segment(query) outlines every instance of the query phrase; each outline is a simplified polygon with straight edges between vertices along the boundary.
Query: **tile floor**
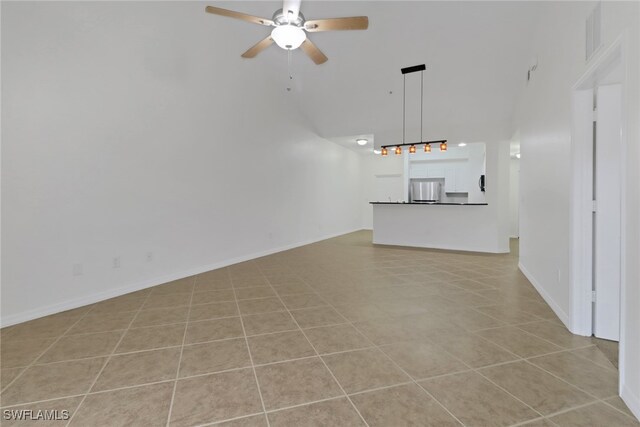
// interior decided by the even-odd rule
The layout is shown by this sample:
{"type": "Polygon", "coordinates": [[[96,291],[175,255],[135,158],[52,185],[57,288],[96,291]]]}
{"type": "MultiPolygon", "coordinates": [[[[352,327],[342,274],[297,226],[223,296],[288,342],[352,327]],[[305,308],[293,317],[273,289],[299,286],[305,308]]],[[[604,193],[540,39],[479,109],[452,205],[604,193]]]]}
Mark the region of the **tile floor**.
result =
{"type": "MultiPolygon", "coordinates": [[[[617,396],[616,352],[612,345],[569,334],[518,269],[516,255],[483,255],[372,246],[369,232],[359,232],[121,296],[101,303],[2,329],[1,405],[3,409],[67,410],[72,418],[36,425],[108,426],[182,426],[218,424],[228,426],[345,426],[358,425],[381,426],[425,425],[440,426],[640,426],[617,396]]],[[[20,425],[4,419],[2,426],[20,425]]]]}

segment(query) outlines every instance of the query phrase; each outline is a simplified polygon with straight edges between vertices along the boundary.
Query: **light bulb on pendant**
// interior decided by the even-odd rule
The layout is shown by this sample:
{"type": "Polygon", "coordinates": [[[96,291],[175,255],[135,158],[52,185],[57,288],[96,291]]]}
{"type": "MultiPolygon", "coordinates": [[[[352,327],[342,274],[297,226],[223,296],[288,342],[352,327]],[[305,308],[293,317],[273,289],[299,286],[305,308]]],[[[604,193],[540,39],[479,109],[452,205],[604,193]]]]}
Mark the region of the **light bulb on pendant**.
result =
{"type": "Polygon", "coordinates": [[[429,144],[425,144],[424,148],[424,152],[429,153],[431,152],[431,145],[429,144]]]}
{"type": "Polygon", "coordinates": [[[272,30],[271,37],[276,43],[280,47],[287,50],[297,49],[306,39],[306,34],[302,28],[288,24],[277,26],[272,30]]]}
{"type": "Polygon", "coordinates": [[[381,154],[382,156],[386,156],[388,155],[388,151],[386,147],[383,147],[381,150],[381,154]]]}
{"type": "Polygon", "coordinates": [[[416,153],[416,149],[415,145],[411,145],[409,149],[409,153],[416,153]]]}
{"type": "Polygon", "coordinates": [[[402,148],[399,146],[398,145],[395,149],[395,154],[398,155],[402,154],[402,148]]]}
{"type": "Polygon", "coordinates": [[[440,151],[447,151],[447,146],[446,142],[442,142],[440,145],[440,151]]]}

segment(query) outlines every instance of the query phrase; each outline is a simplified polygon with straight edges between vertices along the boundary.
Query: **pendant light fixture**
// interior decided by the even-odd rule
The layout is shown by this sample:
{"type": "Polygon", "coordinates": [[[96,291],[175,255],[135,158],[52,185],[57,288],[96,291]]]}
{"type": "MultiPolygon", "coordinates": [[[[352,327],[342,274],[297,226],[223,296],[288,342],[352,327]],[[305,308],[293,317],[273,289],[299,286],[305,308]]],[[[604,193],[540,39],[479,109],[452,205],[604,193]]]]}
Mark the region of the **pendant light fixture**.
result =
{"type": "Polygon", "coordinates": [[[426,68],[425,64],[424,64],[414,66],[400,69],[403,75],[403,105],[402,112],[403,116],[402,143],[398,144],[386,145],[381,147],[381,154],[385,157],[388,153],[387,148],[395,146],[395,154],[398,155],[402,154],[402,146],[409,146],[409,153],[413,154],[417,152],[416,145],[420,145],[424,144],[424,153],[432,153],[431,143],[440,144],[440,151],[447,151],[447,140],[427,141],[423,141],[423,115],[424,93],[423,87],[424,77],[424,72],[426,68]],[[406,129],[406,74],[421,71],[421,82],[420,86],[421,94],[420,119],[420,142],[405,143],[406,129]]]}

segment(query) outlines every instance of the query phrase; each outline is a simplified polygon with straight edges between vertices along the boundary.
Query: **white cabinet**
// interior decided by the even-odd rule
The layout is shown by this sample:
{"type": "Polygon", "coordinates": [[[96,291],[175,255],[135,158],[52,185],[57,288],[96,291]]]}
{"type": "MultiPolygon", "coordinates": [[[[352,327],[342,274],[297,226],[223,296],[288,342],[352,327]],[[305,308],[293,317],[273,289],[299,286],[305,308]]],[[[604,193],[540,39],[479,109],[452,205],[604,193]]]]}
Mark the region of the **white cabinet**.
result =
{"type": "Polygon", "coordinates": [[[446,193],[456,192],[456,169],[452,167],[448,167],[445,174],[445,187],[444,189],[446,193]]]}
{"type": "Polygon", "coordinates": [[[456,177],[455,192],[464,193],[468,192],[469,181],[468,172],[467,161],[463,166],[458,168],[456,171],[456,177]]]}
{"type": "Polygon", "coordinates": [[[443,166],[439,165],[428,165],[427,173],[427,177],[430,178],[441,178],[445,176],[445,169],[443,166]]]}
{"type": "Polygon", "coordinates": [[[443,178],[445,175],[445,169],[442,165],[438,165],[430,164],[426,162],[411,162],[410,165],[410,178],[443,178]]]}
{"type": "Polygon", "coordinates": [[[421,179],[428,178],[444,178],[444,191],[451,193],[463,193],[468,191],[468,181],[467,160],[455,160],[451,161],[437,161],[433,162],[419,161],[409,162],[410,172],[409,177],[421,179]]]}
{"type": "Polygon", "coordinates": [[[445,192],[452,193],[464,193],[468,192],[468,183],[467,162],[456,162],[446,167],[445,172],[445,192]]]}

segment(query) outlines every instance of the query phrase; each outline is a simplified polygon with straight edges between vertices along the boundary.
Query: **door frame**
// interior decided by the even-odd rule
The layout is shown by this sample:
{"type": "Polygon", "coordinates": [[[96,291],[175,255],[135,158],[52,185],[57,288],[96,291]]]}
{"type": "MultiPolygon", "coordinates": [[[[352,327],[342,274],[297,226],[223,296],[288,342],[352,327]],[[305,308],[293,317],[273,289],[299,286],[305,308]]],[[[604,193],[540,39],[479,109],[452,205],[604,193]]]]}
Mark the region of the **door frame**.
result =
{"type": "Polygon", "coordinates": [[[628,115],[629,95],[625,89],[628,85],[627,49],[629,45],[628,32],[624,32],[594,59],[572,88],[572,134],[571,157],[570,244],[570,275],[571,332],[589,337],[593,334],[592,291],[592,267],[593,253],[592,249],[593,237],[592,233],[593,147],[593,91],[613,68],[620,66],[622,73],[620,84],[622,88],[621,111],[621,153],[620,157],[621,189],[620,296],[619,389],[620,393],[623,388],[624,369],[626,364],[624,359],[625,333],[625,306],[627,282],[626,277],[626,232],[628,219],[626,215],[626,196],[627,182],[625,161],[628,149],[628,115]]]}

